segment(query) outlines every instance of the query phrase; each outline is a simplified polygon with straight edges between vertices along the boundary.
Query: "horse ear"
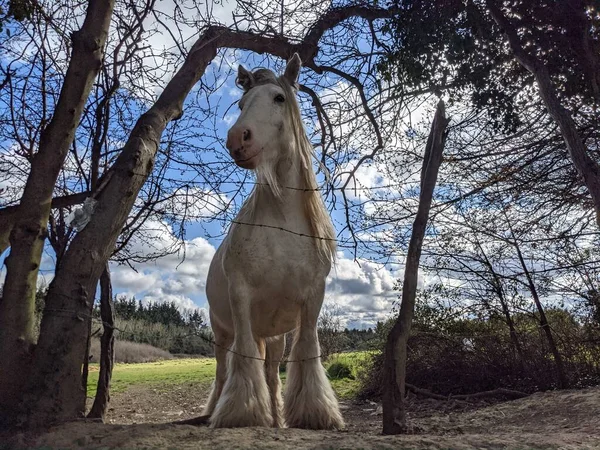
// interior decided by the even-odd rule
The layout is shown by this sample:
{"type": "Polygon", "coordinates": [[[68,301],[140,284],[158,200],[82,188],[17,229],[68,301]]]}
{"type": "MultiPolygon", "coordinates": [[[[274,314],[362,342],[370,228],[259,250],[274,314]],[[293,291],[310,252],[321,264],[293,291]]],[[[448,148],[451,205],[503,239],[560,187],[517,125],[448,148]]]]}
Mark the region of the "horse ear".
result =
{"type": "Polygon", "coordinates": [[[252,88],[254,84],[254,78],[252,73],[244,68],[242,65],[239,65],[238,70],[238,74],[236,80],[236,84],[242,88],[246,92],[252,88]]]}
{"type": "Polygon", "coordinates": [[[300,70],[302,62],[298,54],[299,53],[295,53],[288,62],[284,73],[284,77],[289,81],[292,86],[297,87],[297,83],[300,70]]]}

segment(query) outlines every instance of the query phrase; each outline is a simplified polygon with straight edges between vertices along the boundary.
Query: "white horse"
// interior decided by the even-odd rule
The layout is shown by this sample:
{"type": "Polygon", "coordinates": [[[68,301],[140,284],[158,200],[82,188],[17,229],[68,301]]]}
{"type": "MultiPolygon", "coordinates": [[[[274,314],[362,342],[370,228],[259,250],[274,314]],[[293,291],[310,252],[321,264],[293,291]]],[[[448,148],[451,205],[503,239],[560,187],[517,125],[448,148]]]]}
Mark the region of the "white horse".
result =
{"type": "Polygon", "coordinates": [[[245,90],[239,104],[241,115],[228,133],[227,147],[237,166],[256,171],[256,186],[243,206],[211,263],[206,287],[217,362],[216,378],[204,414],[209,415],[211,427],[282,426],[317,429],[338,429],[344,426],[338,403],[319,358],[320,351],[317,333],[317,321],[323,301],[326,280],[336,251],[333,226],[318,190],[312,163],[313,150],[305,132],[296,98],[297,79],[302,62],[296,53],[288,63],[283,76],[277,77],[269,70],[263,68],[250,73],[240,65],[236,82],[245,90]],[[296,330],[289,363],[284,406],[282,401],[279,366],[285,347],[285,333],[296,330]]]}

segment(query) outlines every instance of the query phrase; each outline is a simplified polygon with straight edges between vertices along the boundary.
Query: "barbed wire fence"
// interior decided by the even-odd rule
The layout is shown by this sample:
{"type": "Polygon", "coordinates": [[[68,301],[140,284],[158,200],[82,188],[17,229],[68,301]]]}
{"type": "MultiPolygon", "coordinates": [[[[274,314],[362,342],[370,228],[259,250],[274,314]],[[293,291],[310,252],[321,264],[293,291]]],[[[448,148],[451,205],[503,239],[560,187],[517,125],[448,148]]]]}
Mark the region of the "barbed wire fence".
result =
{"type": "MultiPolygon", "coordinates": [[[[304,362],[322,358],[321,354],[311,357],[299,359],[290,359],[270,360],[264,358],[243,354],[232,349],[230,347],[224,346],[218,343],[213,339],[199,332],[189,333],[182,337],[196,336],[208,343],[225,350],[228,352],[244,358],[262,361],[268,363],[279,363],[283,364],[292,363],[304,362]]],[[[43,314],[58,315],[63,315],[63,317],[74,317],[78,320],[90,320],[95,323],[100,324],[104,327],[110,328],[121,333],[127,333],[128,329],[122,329],[114,325],[104,321],[90,314],[83,314],[80,312],[74,310],[62,309],[45,309],[43,314]]],[[[99,333],[101,328],[99,328],[95,331],[91,333],[91,338],[99,333]]]]}

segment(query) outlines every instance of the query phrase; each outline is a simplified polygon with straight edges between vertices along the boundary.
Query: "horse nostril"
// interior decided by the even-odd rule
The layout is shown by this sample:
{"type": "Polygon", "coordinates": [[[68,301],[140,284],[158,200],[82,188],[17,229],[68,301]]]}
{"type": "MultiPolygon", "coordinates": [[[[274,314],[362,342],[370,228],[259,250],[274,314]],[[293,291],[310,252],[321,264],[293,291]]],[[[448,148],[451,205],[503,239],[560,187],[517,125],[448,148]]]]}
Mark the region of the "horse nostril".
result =
{"type": "Polygon", "coordinates": [[[247,141],[251,139],[251,131],[249,129],[245,129],[243,133],[243,141],[247,141]]]}

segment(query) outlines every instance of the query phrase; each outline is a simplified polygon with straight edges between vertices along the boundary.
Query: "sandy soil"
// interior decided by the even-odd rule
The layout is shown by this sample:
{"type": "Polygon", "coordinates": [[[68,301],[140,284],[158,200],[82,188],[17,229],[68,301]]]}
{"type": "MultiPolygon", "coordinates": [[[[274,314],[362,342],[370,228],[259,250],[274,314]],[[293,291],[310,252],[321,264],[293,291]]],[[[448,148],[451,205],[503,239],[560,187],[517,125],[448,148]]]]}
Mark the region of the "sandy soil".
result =
{"type": "Polygon", "coordinates": [[[86,422],[72,423],[55,428],[40,436],[18,435],[5,442],[0,448],[118,448],[229,449],[498,449],[600,449],[600,387],[583,390],[539,393],[520,400],[489,405],[470,405],[412,398],[410,406],[411,423],[415,429],[415,434],[389,437],[381,435],[381,415],[379,405],[371,403],[343,402],[342,406],[347,425],[347,430],[335,432],[322,432],[293,429],[279,429],[257,428],[217,430],[186,425],[175,425],[164,423],[199,415],[206,396],[205,386],[191,384],[168,389],[164,388],[137,386],[114,395],[106,424],[86,422]]]}

